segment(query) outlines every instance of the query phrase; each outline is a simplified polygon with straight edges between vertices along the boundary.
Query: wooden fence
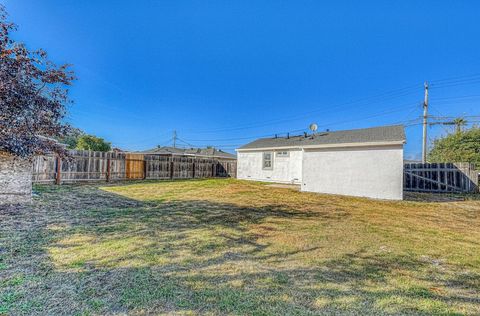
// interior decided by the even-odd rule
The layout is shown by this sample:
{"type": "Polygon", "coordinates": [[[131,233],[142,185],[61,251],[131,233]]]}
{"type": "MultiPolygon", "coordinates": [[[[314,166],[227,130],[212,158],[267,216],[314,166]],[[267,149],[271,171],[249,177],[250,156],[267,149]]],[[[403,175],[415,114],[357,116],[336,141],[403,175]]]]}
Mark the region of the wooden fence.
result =
{"type": "Polygon", "coordinates": [[[126,178],[129,179],[144,179],[146,174],[145,171],[145,158],[144,154],[128,153],[125,156],[125,170],[126,178]]]}
{"type": "Polygon", "coordinates": [[[478,192],[479,177],[479,173],[474,164],[466,163],[406,163],[404,166],[404,191],[427,192],[436,192],[441,193],[452,192],[463,193],[478,192]]]}
{"type": "Polygon", "coordinates": [[[181,156],[142,154],[72,150],[69,158],[61,159],[54,156],[40,156],[35,158],[33,164],[33,183],[68,183],[94,181],[112,181],[142,179],[182,179],[216,177],[236,177],[236,160],[212,158],[204,158],[181,156]]]}

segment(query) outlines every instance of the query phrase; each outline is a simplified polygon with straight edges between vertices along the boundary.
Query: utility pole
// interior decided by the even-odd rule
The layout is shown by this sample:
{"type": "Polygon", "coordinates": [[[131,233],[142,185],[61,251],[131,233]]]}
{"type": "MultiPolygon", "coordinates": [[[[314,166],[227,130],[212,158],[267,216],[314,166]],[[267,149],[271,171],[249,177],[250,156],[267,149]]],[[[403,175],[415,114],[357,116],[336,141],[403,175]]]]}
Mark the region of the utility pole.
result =
{"type": "Polygon", "coordinates": [[[175,129],[173,132],[173,148],[177,148],[176,147],[177,133],[175,129]]]}
{"type": "Polygon", "coordinates": [[[428,91],[429,85],[428,87],[428,82],[424,82],[424,90],[425,96],[424,94],[423,113],[423,133],[422,154],[422,163],[426,163],[427,149],[427,127],[428,107],[428,91]]]}

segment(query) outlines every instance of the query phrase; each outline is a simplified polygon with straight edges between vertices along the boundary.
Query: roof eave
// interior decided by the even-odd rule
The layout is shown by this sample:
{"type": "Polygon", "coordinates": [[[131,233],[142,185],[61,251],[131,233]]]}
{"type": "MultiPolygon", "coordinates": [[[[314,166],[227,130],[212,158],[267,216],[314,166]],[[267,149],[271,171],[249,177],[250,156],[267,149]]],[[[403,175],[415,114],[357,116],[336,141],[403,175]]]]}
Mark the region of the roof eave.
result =
{"type": "Polygon", "coordinates": [[[327,144],[306,145],[300,146],[287,146],[269,147],[247,148],[240,148],[236,149],[237,152],[252,151],[276,150],[291,149],[310,149],[333,148],[358,147],[378,146],[382,146],[401,145],[405,144],[407,142],[404,140],[399,140],[397,141],[392,141],[370,142],[343,143],[327,144]]]}

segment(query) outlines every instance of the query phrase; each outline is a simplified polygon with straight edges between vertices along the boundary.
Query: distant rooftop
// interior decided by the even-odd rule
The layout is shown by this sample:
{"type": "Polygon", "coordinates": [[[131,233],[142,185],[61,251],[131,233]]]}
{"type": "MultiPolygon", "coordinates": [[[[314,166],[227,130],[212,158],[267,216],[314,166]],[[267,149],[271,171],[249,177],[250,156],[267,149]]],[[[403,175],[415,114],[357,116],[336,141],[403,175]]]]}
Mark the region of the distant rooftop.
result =
{"type": "Polygon", "coordinates": [[[143,151],[140,153],[151,154],[176,155],[198,156],[205,157],[212,157],[230,159],[236,159],[236,156],[232,154],[223,151],[212,147],[210,148],[182,148],[174,147],[165,146],[161,147],[158,147],[143,151]]]}
{"type": "Polygon", "coordinates": [[[320,145],[347,144],[355,143],[396,142],[405,142],[406,139],[403,125],[394,125],[392,126],[385,126],[369,128],[349,130],[318,132],[307,136],[303,135],[284,137],[261,138],[247,144],[237,149],[247,149],[276,148],[285,147],[298,147],[320,145]]]}

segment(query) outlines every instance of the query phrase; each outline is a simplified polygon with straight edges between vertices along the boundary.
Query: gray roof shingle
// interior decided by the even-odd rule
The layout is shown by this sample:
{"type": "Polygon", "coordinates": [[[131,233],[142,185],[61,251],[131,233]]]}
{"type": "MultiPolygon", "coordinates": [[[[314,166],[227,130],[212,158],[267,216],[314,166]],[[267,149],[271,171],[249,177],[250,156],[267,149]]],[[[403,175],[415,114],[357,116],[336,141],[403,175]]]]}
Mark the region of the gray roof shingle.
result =
{"type": "Polygon", "coordinates": [[[405,142],[406,139],[403,125],[394,125],[392,126],[385,126],[369,128],[349,130],[321,132],[318,132],[314,135],[309,135],[306,137],[303,135],[297,136],[270,138],[260,138],[237,149],[257,149],[266,148],[289,147],[299,147],[317,145],[331,145],[336,144],[359,143],[390,142],[405,142]]]}
{"type": "Polygon", "coordinates": [[[159,147],[143,151],[141,153],[150,154],[173,155],[182,155],[208,157],[212,157],[230,159],[236,159],[236,156],[232,154],[223,151],[215,148],[185,148],[171,147],[165,146],[163,147],[159,147]]]}

